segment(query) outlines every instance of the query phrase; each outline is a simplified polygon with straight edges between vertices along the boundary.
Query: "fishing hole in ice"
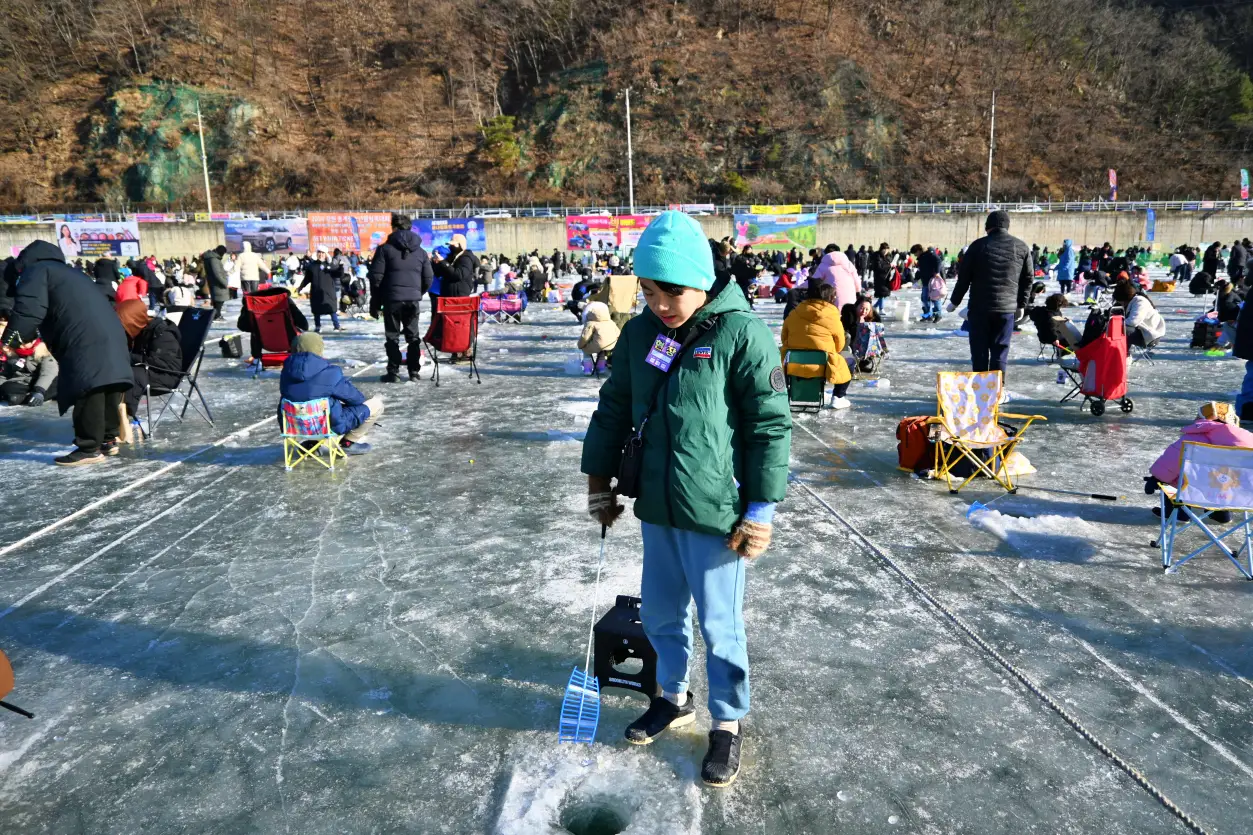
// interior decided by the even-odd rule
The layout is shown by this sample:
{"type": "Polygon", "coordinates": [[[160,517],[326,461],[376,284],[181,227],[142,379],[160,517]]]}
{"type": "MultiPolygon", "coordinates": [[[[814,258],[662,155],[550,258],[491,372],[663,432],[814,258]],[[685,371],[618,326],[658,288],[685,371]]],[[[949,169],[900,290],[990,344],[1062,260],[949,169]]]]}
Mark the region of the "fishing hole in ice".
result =
{"type": "Polygon", "coordinates": [[[613,799],[604,797],[590,797],[592,798],[577,799],[563,808],[559,820],[560,825],[571,835],[620,835],[630,824],[630,812],[613,799]]]}

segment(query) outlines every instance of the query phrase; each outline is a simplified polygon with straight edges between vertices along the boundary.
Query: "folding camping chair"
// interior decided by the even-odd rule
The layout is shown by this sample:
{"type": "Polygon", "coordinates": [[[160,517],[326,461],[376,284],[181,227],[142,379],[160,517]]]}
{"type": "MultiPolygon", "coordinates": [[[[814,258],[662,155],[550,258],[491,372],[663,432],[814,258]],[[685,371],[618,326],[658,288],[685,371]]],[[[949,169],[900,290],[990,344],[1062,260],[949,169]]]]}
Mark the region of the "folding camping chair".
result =
{"type": "Polygon", "coordinates": [[[244,305],[251,315],[252,321],[250,332],[253,346],[259,347],[259,351],[254,351],[254,379],[266,368],[281,367],[289,356],[291,343],[299,333],[288,309],[289,297],[284,295],[259,295],[245,294],[244,305]]]}
{"type": "Polygon", "coordinates": [[[523,293],[506,293],[500,300],[500,314],[502,323],[512,322],[521,324],[528,301],[523,293]]]}
{"type": "Polygon", "coordinates": [[[480,296],[479,323],[503,324],[506,318],[503,312],[503,295],[484,294],[480,296]]]}
{"type": "Polygon", "coordinates": [[[1131,354],[1130,364],[1143,363],[1147,365],[1156,365],[1156,360],[1154,350],[1160,342],[1160,339],[1153,341],[1142,347],[1128,342],[1131,354]]]}
{"type": "Polygon", "coordinates": [[[1070,349],[1063,345],[1057,337],[1052,319],[1051,311],[1044,307],[1036,306],[1029,309],[1028,315],[1035,326],[1039,343],[1039,349],[1036,360],[1050,364],[1058,363],[1063,358],[1071,353],[1070,349]]]}
{"type": "Polygon", "coordinates": [[[192,308],[183,312],[178,328],[180,336],[182,359],[179,381],[173,389],[158,388],[154,389],[150,382],[145,392],[145,406],[148,426],[146,432],[141,431],[147,437],[154,437],[159,423],[171,405],[175,396],[181,396],[184,402],[181,412],[170,411],[182,423],[189,406],[212,426],[214,425],[211,413],[198,382],[198,376],[209,331],[212,325],[213,311],[208,308],[192,308]],[[161,407],[154,421],[151,410],[151,403],[155,396],[161,403],[161,407]],[[191,397],[193,393],[199,401],[199,407],[191,397]]]}
{"type": "Polygon", "coordinates": [[[1159,540],[1153,544],[1161,547],[1163,567],[1167,573],[1176,573],[1182,564],[1211,548],[1216,548],[1231,561],[1245,578],[1253,581],[1253,531],[1250,524],[1250,514],[1253,510],[1253,449],[1219,446],[1185,441],[1182,445],[1179,487],[1161,484],[1161,528],[1159,540]],[[1178,534],[1189,528],[1197,528],[1208,539],[1207,543],[1181,558],[1173,557],[1178,534]],[[1234,524],[1226,531],[1219,530],[1212,516],[1217,511],[1230,511],[1234,524]],[[1233,551],[1225,540],[1235,534],[1234,540],[1240,542],[1240,532],[1244,541],[1233,551]]]}
{"type": "Polygon", "coordinates": [[[330,428],[330,402],[326,397],[314,400],[297,402],[282,399],[280,404],[281,430],[283,439],[285,468],[289,471],[305,460],[314,460],[333,472],[337,458],[346,458],[346,454],[340,446],[339,438],[330,428]]]}
{"type": "Polygon", "coordinates": [[[851,346],[851,352],[854,360],[852,371],[854,377],[859,377],[863,374],[877,374],[884,359],[888,352],[884,335],[885,329],[881,323],[871,322],[860,322],[851,346]]]}
{"type": "Polygon", "coordinates": [[[936,458],[938,475],[945,478],[951,493],[957,493],[977,475],[982,474],[994,480],[1011,493],[1016,492],[1012,471],[1008,464],[1010,457],[1032,423],[1046,420],[1043,416],[1005,413],[998,410],[1004,382],[1000,371],[980,372],[937,372],[938,416],[929,418],[928,424],[940,427],[936,458]],[[963,458],[974,465],[974,471],[955,489],[951,470],[963,458]],[[1001,425],[1003,419],[1026,422],[1017,427],[1001,425]]]}
{"type": "Polygon", "coordinates": [[[427,332],[422,340],[428,355],[434,363],[433,379],[438,388],[440,376],[439,352],[462,356],[470,362],[470,375],[481,385],[476,362],[479,315],[481,296],[457,297],[436,297],[436,309],[427,332]]]}
{"type": "MultiPolygon", "coordinates": [[[[809,412],[819,412],[826,401],[824,392],[828,357],[825,351],[810,350],[806,351],[789,351],[784,360],[784,366],[789,403],[792,411],[809,412]]],[[[845,361],[840,357],[839,362],[845,361]]]]}

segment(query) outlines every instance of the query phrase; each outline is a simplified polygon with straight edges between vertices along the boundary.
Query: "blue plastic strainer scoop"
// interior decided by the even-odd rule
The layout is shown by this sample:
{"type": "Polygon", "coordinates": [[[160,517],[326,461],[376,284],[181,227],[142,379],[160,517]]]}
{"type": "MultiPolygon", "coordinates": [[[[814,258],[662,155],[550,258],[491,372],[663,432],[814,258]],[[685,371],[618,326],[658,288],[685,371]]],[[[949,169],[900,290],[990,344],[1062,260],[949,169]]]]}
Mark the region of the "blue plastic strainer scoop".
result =
{"type": "Polygon", "coordinates": [[[602,525],[600,550],[597,569],[595,589],[592,601],[592,613],[583,672],[576,666],[571,673],[562,703],[559,725],[559,742],[586,743],[590,745],[594,740],[600,711],[599,682],[591,673],[590,659],[592,648],[596,618],[596,606],[601,575],[604,564],[607,527],[602,525]]]}

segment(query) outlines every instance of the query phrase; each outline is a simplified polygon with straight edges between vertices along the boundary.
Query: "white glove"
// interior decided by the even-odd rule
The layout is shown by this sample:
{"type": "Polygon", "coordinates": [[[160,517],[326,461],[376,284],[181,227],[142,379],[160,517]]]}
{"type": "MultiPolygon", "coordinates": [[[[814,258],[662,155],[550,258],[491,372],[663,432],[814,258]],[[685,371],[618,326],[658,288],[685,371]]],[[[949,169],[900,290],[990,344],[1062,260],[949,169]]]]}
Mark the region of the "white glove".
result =
{"type": "Polygon", "coordinates": [[[947,312],[952,313],[956,311],[957,307],[953,302],[949,302],[946,306],[947,312]]]}

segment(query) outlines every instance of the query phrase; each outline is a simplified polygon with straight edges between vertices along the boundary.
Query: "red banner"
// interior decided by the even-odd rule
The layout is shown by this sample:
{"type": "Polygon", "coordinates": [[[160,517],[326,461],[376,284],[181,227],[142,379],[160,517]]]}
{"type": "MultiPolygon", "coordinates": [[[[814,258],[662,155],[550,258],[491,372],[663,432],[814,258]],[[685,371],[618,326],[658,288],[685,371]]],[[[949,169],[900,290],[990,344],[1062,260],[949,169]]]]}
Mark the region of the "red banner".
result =
{"type": "Polygon", "coordinates": [[[389,213],[309,213],[308,218],[309,243],[311,250],[322,244],[332,250],[337,248],[346,253],[351,252],[370,253],[385,241],[391,230],[389,213]]]}

